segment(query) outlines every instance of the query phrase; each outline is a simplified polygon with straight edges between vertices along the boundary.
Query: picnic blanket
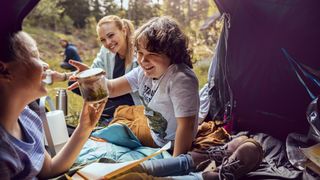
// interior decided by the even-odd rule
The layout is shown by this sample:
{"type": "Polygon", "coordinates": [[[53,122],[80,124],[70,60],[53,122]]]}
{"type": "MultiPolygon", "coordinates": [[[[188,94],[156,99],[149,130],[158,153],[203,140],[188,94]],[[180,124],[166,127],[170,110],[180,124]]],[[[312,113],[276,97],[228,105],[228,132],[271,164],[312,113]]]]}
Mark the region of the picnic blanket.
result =
{"type": "MultiPolygon", "coordinates": [[[[108,158],[116,161],[121,162],[139,159],[151,154],[159,149],[155,145],[152,139],[149,128],[147,123],[147,119],[144,115],[144,106],[128,106],[119,106],[115,112],[114,117],[109,126],[93,133],[92,136],[96,139],[89,139],[84,146],[76,162],[77,163],[83,163],[93,161],[102,158],[108,158]]],[[[229,141],[230,135],[221,127],[216,126],[214,121],[202,123],[198,128],[198,132],[192,146],[192,151],[202,151],[207,149],[212,146],[221,145],[229,141]]],[[[162,153],[161,157],[156,155],[155,160],[172,156],[168,153],[162,153]]]]}
{"type": "MultiPolygon", "coordinates": [[[[135,160],[140,159],[149,155],[155,152],[161,148],[154,148],[143,146],[136,137],[127,126],[120,124],[113,124],[105,128],[95,132],[91,136],[95,138],[89,138],[85,144],[78,157],[75,163],[78,164],[84,164],[103,158],[111,159],[117,162],[123,162],[135,160]]],[[[163,152],[163,153],[151,159],[159,159],[166,158],[172,156],[167,152],[163,152]]]]}

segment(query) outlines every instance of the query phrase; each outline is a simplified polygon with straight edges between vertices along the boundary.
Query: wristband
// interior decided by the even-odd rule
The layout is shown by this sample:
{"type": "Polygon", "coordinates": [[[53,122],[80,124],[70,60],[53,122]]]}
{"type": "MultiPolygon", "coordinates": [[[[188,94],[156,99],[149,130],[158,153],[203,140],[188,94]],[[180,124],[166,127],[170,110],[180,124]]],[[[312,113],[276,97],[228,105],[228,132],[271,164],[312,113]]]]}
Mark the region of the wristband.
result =
{"type": "Polygon", "coordinates": [[[64,77],[63,81],[66,81],[67,79],[67,75],[65,71],[64,73],[64,77]]]}

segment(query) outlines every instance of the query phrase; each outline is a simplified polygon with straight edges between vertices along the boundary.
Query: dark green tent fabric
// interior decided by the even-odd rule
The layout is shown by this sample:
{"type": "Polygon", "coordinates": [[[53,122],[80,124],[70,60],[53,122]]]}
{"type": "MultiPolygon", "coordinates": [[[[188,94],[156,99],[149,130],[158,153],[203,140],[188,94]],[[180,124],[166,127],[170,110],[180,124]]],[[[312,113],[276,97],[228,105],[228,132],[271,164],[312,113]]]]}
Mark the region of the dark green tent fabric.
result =
{"type": "Polygon", "coordinates": [[[24,19],[40,0],[2,0],[0,3],[0,15],[1,33],[12,33],[18,31],[22,29],[22,23],[24,19]]]}
{"type": "Polygon", "coordinates": [[[28,14],[36,5],[40,0],[1,0],[0,3],[0,55],[2,58],[6,58],[10,56],[9,52],[10,52],[7,41],[12,34],[18,31],[22,30],[22,24],[24,19],[28,14]]]}
{"type": "Polygon", "coordinates": [[[215,0],[220,12],[229,15],[226,16],[229,27],[225,28],[225,32],[220,40],[227,40],[218,47],[218,65],[215,77],[215,84],[219,93],[218,101],[222,102],[222,109],[229,103],[233,105],[233,114],[235,118],[235,129],[239,131],[248,130],[255,132],[263,132],[274,136],[284,140],[287,135],[291,132],[306,133],[309,127],[306,117],[306,112],[308,104],[313,100],[306,88],[316,96],[320,94],[320,89],[313,80],[305,76],[296,66],[302,67],[308,74],[319,75],[320,61],[320,12],[319,10],[320,4],[319,0],[226,0],[215,0]],[[291,65],[287,55],[298,63],[295,66],[297,73],[291,65]],[[300,78],[296,75],[299,74],[300,78]]]}

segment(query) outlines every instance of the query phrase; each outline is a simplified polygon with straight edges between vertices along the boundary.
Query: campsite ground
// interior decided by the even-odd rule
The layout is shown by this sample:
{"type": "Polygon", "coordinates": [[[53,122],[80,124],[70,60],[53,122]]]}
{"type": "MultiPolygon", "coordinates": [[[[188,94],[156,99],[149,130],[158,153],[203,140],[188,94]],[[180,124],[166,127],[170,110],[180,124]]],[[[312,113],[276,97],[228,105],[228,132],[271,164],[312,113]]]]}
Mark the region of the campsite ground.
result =
{"type": "MultiPolygon", "coordinates": [[[[59,65],[63,58],[63,50],[58,43],[60,38],[64,38],[68,40],[77,46],[79,50],[79,53],[85,64],[90,65],[95,57],[96,53],[99,51],[100,45],[96,39],[96,36],[92,32],[80,31],[76,31],[71,34],[66,35],[61,33],[39,28],[25,27],[25,31],[31,34],[32,37],[37,41],[40,53],[41,58],[50,65],[51,69],[61,72],[66,72],[59,65]]],[[[200,88],[206,83],[207,79],[207,73],[210,63],[213,48],[205,46],[204,44],[198,44],[193,46],[193,58],[195,62],[194,66],[194,70],[199,80],[200,88]]],[[[68,114],[67,118],[68,124],[72,125],[76,125],[82,105],[82,98],[78,96],[71,92],[68,92],[68,114]]],[[[48,86],[48,94],[52,99],[55,103],[55,97],[57,89],[62,88],[67,88],[67,82],[58,82],[48,86]]]]}

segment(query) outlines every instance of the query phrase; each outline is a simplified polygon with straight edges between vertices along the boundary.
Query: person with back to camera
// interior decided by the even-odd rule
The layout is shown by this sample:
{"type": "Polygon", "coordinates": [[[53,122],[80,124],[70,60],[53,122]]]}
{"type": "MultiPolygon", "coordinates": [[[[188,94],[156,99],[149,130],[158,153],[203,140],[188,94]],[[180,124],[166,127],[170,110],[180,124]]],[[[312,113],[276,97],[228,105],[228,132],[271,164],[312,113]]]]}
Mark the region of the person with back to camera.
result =
{"type": "Polygon", "coordinates": [[[43,138],[44,138],[42,122],[39,116],[27,106],[29,103],[47,94],[47,90],[43,81],[46,78],[45,71],[49,68],[47,64],[40,59],[36,43],[27,33],[21,31],[11,34],[7,40],[0,42],[0,46],[9,50],[0,52],[0,57],[0,118],[0,175],[1,179],[48,179],[56,176],[68,170],[71,166],[77,157],[84,144],[87,140],[96,124],[103,110],[104,102],[100,104],[91,104],[84,102],[78,125],[68,142],[56,156],[52,158],[45,149],[43,138]]]}
{"type": "Polygon", "coordinates": [[[77,70],[67,62],[71,59],[77,61],[82,62],[82,61],[78,53],[78,50],[74,44],[72,44],[66,40],[64,39],[60,39],[59,42],[60,45],[65,49],[64,54],[64,58],[63,62],[60,63],[60,66],[61,68],[73,71],[77,70]]]}
{"type": "MultiPolygon", "coordinates": [[[[188,49],[188,42],[187,38],[173,18],[165,17],[160,17],[152,20],[145,24],[136,31],[135,40],[135,44],[139,66],[123,76],[116,79],[108,79],[108,86],[110,97],[116,97],[131,92],[138,92],[141,99],[145,107],[144,115],[147,117],[147,121],[151,134],[154,145],[161,147],[170,141],[174,141],[174,146],[173,155],[175,156],[187,152],[191,147],[192,142],[197,132],[197,118],[199,106],[198,85],[198,80],[195,74],[192,70],[192,64],[190,55],[188,49]]],[[[82,70],[87,69],[86,65],[74,61],[70,61],[71,64],[82,70]]],[[[70,90],[78,85],[77,84],[69,86],[70,90]]]]}
{"type": "MultiPolygon", "coordinates": [[[[134,29],[133,25],[130,21],[126,19],[122,19],[117,16],[113,15],[108,15],[99,20],[96,28],[99,39],[103,46],[100,48],[100,52],[98,53],[91,66],[91,68],[101,68],[106,71],[106,76],[108,79],[112,79],[120,77],[129,72],[134,68],[138,66],[134,52],[134,46],[132,41],[134,29]]],[[[107,124],[112,118],[115,110],[118,106],[123,105],[137,105],[142,104],[137,93],[130,93],[113,98],[109,98],[106,104],[105,109],[101,118],[100,121],[107,124]]],[[[68,80],[72,73],[63,73],[53,72],[53,81],[63,81],[68,80]]],[[[81,94],[78,88],[73,90],[76,94],[81,94]]],[[[69,82],[69,85],[73,83],[74,82],[69,82]]]]}

